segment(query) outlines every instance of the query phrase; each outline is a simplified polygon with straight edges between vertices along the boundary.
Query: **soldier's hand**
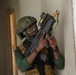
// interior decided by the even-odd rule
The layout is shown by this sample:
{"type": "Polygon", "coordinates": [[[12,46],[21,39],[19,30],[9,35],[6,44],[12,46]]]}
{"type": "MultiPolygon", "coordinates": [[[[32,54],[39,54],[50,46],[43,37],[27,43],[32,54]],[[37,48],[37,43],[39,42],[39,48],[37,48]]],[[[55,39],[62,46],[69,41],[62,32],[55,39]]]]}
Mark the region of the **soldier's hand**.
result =
{"type": "Polygon", "coordinates": [[[37,49],[36,47],[37,52],[39,52],[45,47],[48,45],[48,40],[44,38],[44,37],[46,33],[44,32],[41,37],[38,43],[37,49]]]}
{"type": "Polygon", "coordinates": [[[54,50],[55,50],[57,46],[57,42],[55,38],[51,36],[51,38],[50,36],[48,40],[50,45],[53,49],[54,50]]]}

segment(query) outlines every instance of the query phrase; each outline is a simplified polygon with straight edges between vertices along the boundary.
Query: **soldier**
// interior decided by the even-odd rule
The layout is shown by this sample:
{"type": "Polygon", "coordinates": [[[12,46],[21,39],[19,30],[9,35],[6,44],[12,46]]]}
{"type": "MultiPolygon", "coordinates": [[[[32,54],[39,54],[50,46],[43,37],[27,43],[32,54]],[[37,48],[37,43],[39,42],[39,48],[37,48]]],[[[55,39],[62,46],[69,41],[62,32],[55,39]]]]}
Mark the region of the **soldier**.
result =
{"type": "Polygon", "coordinates": [[[57,43],[54,37],[52,37],[52,36],[47,39],[44,38],[44,37],[46,33],[44,32],[41,37],[36,48],[35,49],[28,57],[25,57],[24,55],[33,41],[33,40],[36,35],[38,31],[37,22],[36,18],[35,18],[31,16],[26,16],[24,17],[23,17],[18,21],[17,26],[17,34],[21,40],[24,38],[26,38],[21,45],[18,46],[15,51],[15,55],[16,61],[18,68],[21,72],[25,72],[25,75],[54,75],[54,66],[55,66],[60,69],[63,69],[64,67],[64,59],[60,53],[58,48],[57,43]],[[47,57],[45,62],[40,60],[39,58],[38,60],[38,56],[39,52],[41,52],[45,54],[46,56],[47,57]],[[46,47],[49,43],[50,47],[48,48],[46,47]]]}

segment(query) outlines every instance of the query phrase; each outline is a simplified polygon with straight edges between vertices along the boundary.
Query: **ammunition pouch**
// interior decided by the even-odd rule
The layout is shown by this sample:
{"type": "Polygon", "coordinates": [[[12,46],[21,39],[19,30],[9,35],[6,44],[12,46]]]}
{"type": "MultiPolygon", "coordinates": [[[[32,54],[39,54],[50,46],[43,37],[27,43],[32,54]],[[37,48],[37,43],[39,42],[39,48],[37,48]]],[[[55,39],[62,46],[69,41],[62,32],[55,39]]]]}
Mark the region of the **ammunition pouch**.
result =
{"type": "MultiPolygon", "coordinates": [[[[45,75],[54,75],[54,71],[52,69],[50,65],[44,65],[45,71],[45,75]]],[[[25,72],[25,75],[40,75],[38,69],[36,68],[25,72]]]]}
{"type": "Polygon", "coordinates": [[[25,75],[40,75],[38,70],[37,69],[37,68],[30,70],[25,72],[25,75]]]}

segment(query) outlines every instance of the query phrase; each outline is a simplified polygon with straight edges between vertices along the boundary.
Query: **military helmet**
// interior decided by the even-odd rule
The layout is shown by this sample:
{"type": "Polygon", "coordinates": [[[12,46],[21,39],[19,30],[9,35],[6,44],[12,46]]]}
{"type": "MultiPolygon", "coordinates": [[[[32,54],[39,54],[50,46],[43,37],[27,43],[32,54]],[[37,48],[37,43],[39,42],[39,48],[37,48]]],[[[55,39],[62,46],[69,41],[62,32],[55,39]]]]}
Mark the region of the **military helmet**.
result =
{"type": "Polygon", "coordinates": [[[23,17],[20,19],[19,20],[17,23],[16,32],[20,39],[23,39],[25,37],[22,33],[22,32],[26,27],[27,29],[27,26],[31,25],[33,23],[37,23],[37,22],[36,18],[35,18],[31,16],[26,16],[24,17],[23,17]]]}

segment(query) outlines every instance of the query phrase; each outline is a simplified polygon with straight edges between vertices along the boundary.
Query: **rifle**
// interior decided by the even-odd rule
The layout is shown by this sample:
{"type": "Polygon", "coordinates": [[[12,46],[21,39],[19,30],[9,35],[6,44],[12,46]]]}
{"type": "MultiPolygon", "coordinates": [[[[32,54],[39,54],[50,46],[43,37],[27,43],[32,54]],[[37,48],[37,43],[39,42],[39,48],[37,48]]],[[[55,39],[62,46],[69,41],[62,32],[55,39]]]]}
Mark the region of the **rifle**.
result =
{"type": "MultiPolygon", "coordinates": [[[[50,14],[42,12],[41,17],[40,15],[41,18],[38,24],[40,27],[41,25],[41,27],[38,32],[34,39],[33,40],[32,44],[30,46],[26,52],[25,55],[25,57],[28,57],[31,53],[31,51],[32,53],[34,49],[35,51],[36,46],[37,48],[38,42],[44,31],[47,35],[50,35],[50,31],[52,31],[52,28],[54,24],[56,21],[54,18],[56,15],[56,11],[53,15],[52,17],[50,14]]],[[[40,52],[39,55],[39,59],[43,61],[46,61],[46,55],[44,55],[44,54],[40,52]]]]}

